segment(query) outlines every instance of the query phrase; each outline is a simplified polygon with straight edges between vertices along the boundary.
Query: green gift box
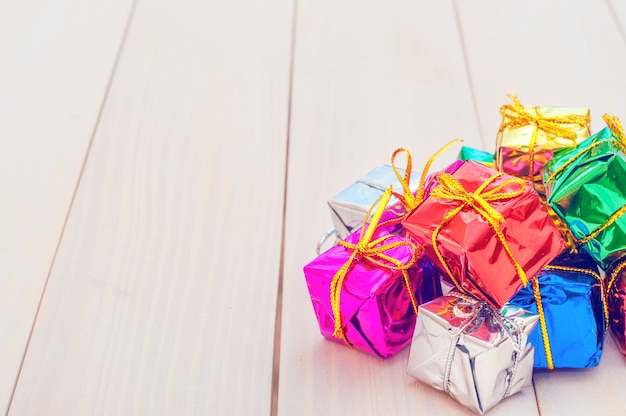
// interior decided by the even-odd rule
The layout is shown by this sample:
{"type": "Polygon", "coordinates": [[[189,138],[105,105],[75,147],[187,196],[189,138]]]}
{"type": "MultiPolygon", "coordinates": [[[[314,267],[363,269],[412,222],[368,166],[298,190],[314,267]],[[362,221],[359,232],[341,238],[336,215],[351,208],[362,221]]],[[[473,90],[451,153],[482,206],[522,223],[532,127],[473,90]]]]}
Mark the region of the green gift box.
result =
{"type": "Polygon", "coordinates": [[[605,270],[626,251],[626,180],[626,141],[619,119],[605,114],[604,119],[608,126],[573,148],[557,152],[544,169],[543,178],[549,204],[570,229],[574,237],[594,259],[605,270]]]}

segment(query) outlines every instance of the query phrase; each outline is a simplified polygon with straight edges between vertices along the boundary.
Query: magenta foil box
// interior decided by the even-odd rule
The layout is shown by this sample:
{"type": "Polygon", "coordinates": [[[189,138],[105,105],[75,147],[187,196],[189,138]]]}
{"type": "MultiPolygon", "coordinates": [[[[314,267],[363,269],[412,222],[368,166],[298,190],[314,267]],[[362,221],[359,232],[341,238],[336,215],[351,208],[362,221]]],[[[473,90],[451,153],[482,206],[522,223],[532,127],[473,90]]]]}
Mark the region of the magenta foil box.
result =
{"type": "MultiPolygon", "coordinates": [[[[384,268],[357,257],[350,266],[341,290],[340,304],[346,338],[355,348],[383,358],[388,358],[409,344],[414,330],[416,317],[411,304],[401,271],[384,268]]],[[[315,313],[323,336],[336,342],[344,343],[332,336],[335,322],[330,299],[330,286],[335,274],[350,257],[353,251],[337,244],[304,267],[304,272],[315,313]]],[[[441,292],[437,271],[429,260],[424,257],[407,270],[412,289],[418,303],[426,302],[439,296],[441,292]]],[[[403,262],[408,262],[412,256],[411,247],[399,246],[384,253],[403,262]]],[[[346,242],[357,243],[360,235],[360,229],[346,238],[346,242]]],[[[392,236],[385,244],[406,240],[402,236],[392,236]]],[[[387,232],[378,230],[373,237],[374,240],[387,232]]]]}

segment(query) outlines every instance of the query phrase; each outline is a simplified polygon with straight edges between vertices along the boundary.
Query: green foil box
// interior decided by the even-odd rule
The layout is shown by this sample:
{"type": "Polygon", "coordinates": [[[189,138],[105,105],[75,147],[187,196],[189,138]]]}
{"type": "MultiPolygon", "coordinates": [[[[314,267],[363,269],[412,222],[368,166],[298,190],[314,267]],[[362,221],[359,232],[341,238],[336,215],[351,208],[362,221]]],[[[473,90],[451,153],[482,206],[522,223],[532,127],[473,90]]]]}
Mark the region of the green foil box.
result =
{"type": "Polygon", "coordinates": [[[619,256],[626,253],[626,215],[622,215],[626,201],[626,156],[623,151],[625,147],[614,134],[610,128],[608,126],[579,144],[576,148],[563,150],[556,153],[551,161],[544,168],[543,178],[549,204],[569,228],[576,239],[605,271],[619,256]]]}

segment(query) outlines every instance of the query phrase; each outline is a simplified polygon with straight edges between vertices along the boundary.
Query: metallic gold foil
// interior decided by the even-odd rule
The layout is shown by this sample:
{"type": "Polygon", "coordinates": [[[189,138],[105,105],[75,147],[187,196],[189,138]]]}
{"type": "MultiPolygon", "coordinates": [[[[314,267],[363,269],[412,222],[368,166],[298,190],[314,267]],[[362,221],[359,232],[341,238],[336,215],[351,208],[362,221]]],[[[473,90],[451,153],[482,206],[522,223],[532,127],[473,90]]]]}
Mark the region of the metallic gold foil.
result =
{"type": "Polygon", "coordinates": [[[527,341],[536,324],[538,317],[516,306],[507,305],[500,311],[472,297],[463,295],[455,289],[448,294],[420,306],[407,367],[408,373],[424,383],[447,393],[469,409],[481,414],[494,406],[503,399],[532,384],[533,348],[527,341]]]}
{"type": "Polygon", "coordinates": [[[564,148],[573,147],[584,140],[590,135],[589,124],[589,109],[581,107],[541,107],[521,106],[520,111],[528,112],[528,118],[520,122],[517,113],[511,109],[517,106],[513,104],[503,106],[501,112],[503,116],[502,124],[496,139],[496,168],[512,175],[533,181],[538,192],[543,193],[543,185],[541,181],[541,171],[543,167],[553,156],[554,152],[564,148]],[[558,128],[564,129],[571,132],[571,137],[566,137],[558,128]],[[572,118],[576,120],[587,120],[580,124],[569,122],[572,118]]]}

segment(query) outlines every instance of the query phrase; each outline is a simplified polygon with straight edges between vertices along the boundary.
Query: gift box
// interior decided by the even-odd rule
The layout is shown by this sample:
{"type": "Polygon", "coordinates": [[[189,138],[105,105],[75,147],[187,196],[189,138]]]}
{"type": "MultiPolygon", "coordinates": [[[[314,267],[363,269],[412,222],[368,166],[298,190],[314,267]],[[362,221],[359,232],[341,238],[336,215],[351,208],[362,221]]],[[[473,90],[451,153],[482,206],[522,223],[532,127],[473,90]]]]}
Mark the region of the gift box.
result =
{"type": "Polygon", "coordinates": [[[533,347],[527,341],[536,324],[538,317],[516,306],[507,305],[500,312],[486,303],[452,290],[448,295],[440,297],[419,307],[419,312],[408,361],[408,373],[422,382],[448,394],[465,406],[478,413],[483,413],[505,398],[530,385],[532,381],[533,357],[533,347]]]}
{"type": "Polygon", "coordinates": [[[560,152],[545,166],[544,177],[548,203],[571,230],[574,237],[604,270],[608,269],[614,261],[626,252],[626,219],[623,215],[626,210],[626,183],[623,179],[626,173],[626,148],[621,126],[616,118],[605,116],[605,121],[610,125],[592,136],[575,149],[560,152]]]}
{"type": "Polygon", "coordinates": [[[560,234],[552,222],[530,182],[507,175],[473,161],[467,161],[452,174],[438,174],[439,184],[431,193],[402,223],[405,228],[425,250],[435,265],[445,271],[445,277],[462,291],[473,295],[500,309],[545,266],[561,252],[565,244],[560,234]]]}
{"type": "Polygon", "coordinates": [[[511,175],[533,181],[538,192],[543,193],[541,170],[546,163],[553,157],[554,152],[564,148],[573,147],[589,137],[590,112],[588,108],[578,107],[539,107],[523,106],[515,96],[510,96],[512,103],[501,107],[500,112],[503,118],[496,138],[496,168],[511,175]]]}
{"type": "Polygon", "coordinates": [[[608,315],[606,305],[602,278],[593,259],[584,252],[578,254],[562,254],[542,270],[530,286],[521,290],[509,303],[539,315],[540,323],[539,328],[530,335],[529,341],[535,348],[534,367],[543,369],[566,368],[586,368],[598,365],[601,357],[608,315]]]}
{"type": "MultiPolygon", "coordinates": [[[[412,169],[412,160],[410,152],[403,148],[396,149],[393,153],[391,159],[391,166],[386,165],[380,166],[333,198],[328,202],[336,235],[341,240],[354,231],[364,220],[366,212],[381,195],[388,186],[392,186],[393,190],[387,213],[382,216],[381,223],[392,226],[392,231],[396,231],[401,219],[418,205],[431,189],[428,185],[433,175],[427,177],[428,169],[436,157],[447,149],[462,140],[455,140],[442,147],[429,159],[424,168],[418,183],[411,183],[412,169]],[[402,153],[406,155],[406,169],[397,168],[395,161],[396,157],[402,153]]],[[[452,172],[458,165],[451,164],[445,172],[452,172]]]]}
{"type": "Polygon", "coordinates": [[[418,259],[418,248],[414,243],[401,236],[390,234],[386,228],[377,228],[384,207],[390,198],[390,187],[383,196],[381,203],[370,224],[364,224],[359,230],[306,265],[304,271],[313,307],[323,336],[329,339],[384,358],[390,357],[409,343],[414,329],[417,305],[441,294],[435,268],[426,258],[418,259]]]}
{"type": "Polygon", "coordinates": [[[463,146],[460,150],[457,159],[462,161],[473,160],[480,163],[490,167],[494,167],[494,154],[478,149],[466,146],[463,146]]]}
{"type": "MultiPolygon", "coordinates": [[[[402,194],[404,192],[402,184],[394,171],[394,166],[383,165],[376,168],[328,201],[332,221],[337,237],[341,239],[345,238],[361,225],[369,208],[381,197],[387,187],[391,185],[396,193],[402,194]]],[[[390,201],[390,206],[396,206],[401,202],[393,195],[390,201]]],[[[418,183],[410,185],[412,193],[417,190],[418,183]]],[[[397,169],[401,176],[407,175],[405,169],[397,169]]]]}
{"type": "Polygon", "coordinates": [[[607,271],[606,278],[608,282],[607,287],[607,301],[609,312],[609,325],[615,341],[622,354],[626,357],[626,255],[618,261],[613,268],[607,271]]]}

